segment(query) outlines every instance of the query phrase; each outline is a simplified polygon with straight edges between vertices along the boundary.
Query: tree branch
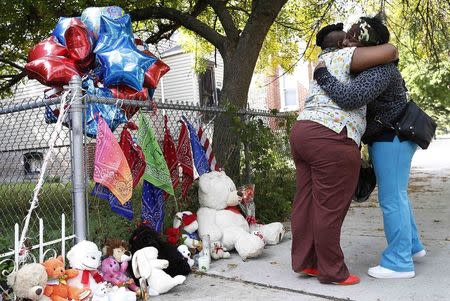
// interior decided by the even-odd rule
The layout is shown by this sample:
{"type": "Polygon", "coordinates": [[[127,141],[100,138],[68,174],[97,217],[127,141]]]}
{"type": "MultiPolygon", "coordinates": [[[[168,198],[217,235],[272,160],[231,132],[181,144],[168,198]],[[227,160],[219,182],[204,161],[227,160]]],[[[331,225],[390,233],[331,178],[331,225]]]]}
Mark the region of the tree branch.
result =
{"type": "MultiPolygon", "coordinates": [[[[158,31],[146,39],[146,43],[157,44],[160,40],[165,39],[170,39],[170,38],[174,33],[181,25],[180,23],[174,22],[170,24],[158,24],[158,31]]],[[[207,8],[207,4],[206,0],[200,0],[195,3],[195,4],[192,10],[189,14],[190,15],[194,18],[199,17],[197,16],[207,8]]]]}
{"type": "Polygon", "coordinates": [[[13,62],[2,57],[0,57],[0,63],[3,63],[8,65],[12,67],[22,71],[23,69],[24,71],[24,67],[21,66],[13,62]]]}
{"type": "Polygon", "coordinates": [[[227,1],[225,0],[208,0],[209,3],[212,8],[217,15],[228,38],[232,40],[236,41],[239,39],[239,35],[240,33],[234,22],[230,13],[226,6],[227,1]]]}
{"type": "Polygon", "coordinates": [[[253,0],[252,5],[252,11],[243,30],[239,44],[237,48],[246,49],[249,45],[253,44],[254,51],[259,52],[261,48],[268,31],[278,15],[281,9],[288,0],[253,0]]]}
{"type": "Polygon", "coordinates": [[[22,72],[16,75],[9,80],[5,81],[5,83],[4,84],[0,86],[0,92],[3,92],[9,89],[16,84],[22,79],[26,76],[26,72],[23,70],[22,72]]]}
{"type": "Polygon", "coordinates": [[[183,12],[176,9],[164,7],[146,7],[148,8],[137,9],[129,13],[134,21],[142,21],[147,20],[153,18],[162,19],[166,19],[174,22],[196,33],[204,38],[220,50],[224,47],[225,37],[214,30],[206,24],[200,21],[188,13],[183,12]]]}

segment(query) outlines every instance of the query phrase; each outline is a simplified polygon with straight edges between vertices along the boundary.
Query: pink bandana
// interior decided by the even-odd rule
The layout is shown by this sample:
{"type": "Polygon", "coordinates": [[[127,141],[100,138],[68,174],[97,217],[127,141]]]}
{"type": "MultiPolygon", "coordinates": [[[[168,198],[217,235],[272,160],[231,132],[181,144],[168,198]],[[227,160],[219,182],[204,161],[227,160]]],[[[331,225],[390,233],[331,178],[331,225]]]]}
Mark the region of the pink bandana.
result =
{"type": "Polygon", "coordinates": [[[132,195],[133,181],[131,172],[125,156],[123,152],[107,124],[101,117],[98,117],[97,143],[96,145],[94,167],[94,181],[108,188],[117,198],[122,205],[129,201],[132,195]]]}

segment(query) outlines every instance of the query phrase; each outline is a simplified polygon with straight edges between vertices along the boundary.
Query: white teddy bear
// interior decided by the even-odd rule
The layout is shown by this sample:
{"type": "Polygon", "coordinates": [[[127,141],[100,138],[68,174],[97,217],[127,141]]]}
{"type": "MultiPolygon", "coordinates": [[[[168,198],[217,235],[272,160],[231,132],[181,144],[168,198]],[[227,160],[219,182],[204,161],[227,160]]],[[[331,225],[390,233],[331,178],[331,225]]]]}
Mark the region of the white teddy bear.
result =
{"type": "MultiPolygon", "coordinates": [[[[7,277],[7,283],[13,290],[15,294],[16,298],[29,300],[50,301],[52,300],[44,294],[44,290],[48,280],[48,276],[45,269],[42,264],[34,263],[29,263],[31,264],[26,264],[19,269],[19,270],[12,273],[7,277]]],[[[1,299],[1,293],[0,295],[0,301],[1,299]]]]}
{"type": "Polygon", "coordinates": [[[199,180],[199,202],[201,207],[197,213],[197,218],[199,225],[199,236],[209,235],[212,243],[216,242],[220,242],[225,251],[230,250],[234,248],[245,261],[248,258],[256,257],[261,254],[265,244],[278,244],[282,239],[285,232],[283,225],[277,222],[266,225],[254,225],[250,226],[245,218],[236,207],[239,203],[241,198],[232,180],[222,171],[220,172],[212,171],[201,176],[199,180]],[[258,235],[254,235],[254,230],[262,233],[263,239],[258,235]]]}
{"type": "MultiPolygon", "coordinates": [[[[174,287],[185,282],[186,277],[182,275],[178,275],[173,278],[162,270],[168,267],[169,263],[167,260],[157,259],[158,255],[158,250],[154,247],[146,247],[134,252],[132,260],[132,266],[133,272],[136,278],[142,278],[141,281],[146,279],[148,286],[148,294],[151,296],[156,296],[167,292],[174,287]]],[[[141,287],[142,289],[142,282],[141,287]]]]}
{"type": "Polygon", "coordinates": [[[99,285],[103,280],[103,279],[97,270],[101,263],[101,258],[102,254],[96,244],[90,241],[85,240],[78,243],[71,248],[67,254],[67,258],[69,262],[70,267],[79,271],[78,276],[68,280],[68,284],[79,288],[88,287],[92,290],[94,295],[97,289],[102,289],[99,285]]]}

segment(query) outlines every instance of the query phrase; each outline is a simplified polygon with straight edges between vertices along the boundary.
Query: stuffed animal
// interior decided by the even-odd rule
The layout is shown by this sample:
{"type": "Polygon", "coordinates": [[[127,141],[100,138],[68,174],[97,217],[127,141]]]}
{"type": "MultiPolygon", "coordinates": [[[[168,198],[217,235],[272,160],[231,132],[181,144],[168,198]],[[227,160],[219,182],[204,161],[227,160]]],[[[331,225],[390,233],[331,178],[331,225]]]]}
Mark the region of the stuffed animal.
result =
{"type": "MultiPolygon", "coordinates": [[[[144,225],[140,225],[132,234],[129,241],[130,249],[133,255],[139,250],[148,247],[154,247],[158,250],[159,258],[162,259],[167,260],[169,263],[168,267],[164,268],[164,271],[172,277],[179,275],[187,275],[191,272],[191,268],[182,255],[178,251],[176,246],[162,240],[157,232],[144,225]]],[[[129,265],[128,270],[131,276],[133,272],[129,265]]],[[[134,282],[138,283],[137,278],[134,282]]]]}
{"type": "Polygon", "coordinates": [[[103,282],[98,285],[96,290],[93,295],[91,301],[109,301],[108,292],[109,294],[109,284],[105,283],[107,282],[103,282]]]}
{"type": "Polygon", "coordinates": [[[216,242],[212,242],[210,247],[211,251],[211,258],[215,259],[216,260],[223,258],[230,258],[230,253],[225,251],[220,241],[214,241],[216,242]]]}
{"type": "Polygon", "coordinates": [[[96,244],[90,241],[85,240],[78,243],[71,248],[67,254],[67,258],[69,262],[70,267],[80,272],[75,278],[69,279],[68,284],[80,288],[90,288],[94,295],[99,283],[103,282],[103,279],[97,270],[101,263],[101,253],[96,244]]]}
{"type": "Polygon", "coordinates": [[[104,256],[113,256],[117,262],[121,263],[125,263],[126,262],[131,261],[132,255],[130,251],[128,251],[128,247],[127,243],[123,240],[113,239],[107,239],[104,246],[102,250],[104,256]]]}
{"type": "Polygon", "coordinates": [[[82,300],[89,296],[91,292],[90,289],[81,289],[67,284],[68,280],[76,277],[80,273],[76,270],[72,269],[65,269],[64,265],[64,261],[62,256],[58,256],[57,258],[53,258],[49,259],[42,264],[45,269],[48,276],[47,286],[45,287],[44,294],[49,297],[54,301],[73,300],[82,300]]]}
{"type": "Polygon", "coordinates": [[[121,264],[112,256],[105,258],[102,262],[100,271],[101,271],[104,280],[116,286],[125,286],[129,289],[135,292],[139,290],[138,286],[134,282],[134,280],[126,275],[127,265],[128,267],[127,261],[121,264]]]}
{"type": "Polygon", "coordinates": [[[262,233],[265,242],[276,243],[280,242],[284,235],[284,229],[281,223],[274,223],[267,225],[258,225],[257,229],[251,229],[247,221],[237,207],[241,198],[232,180],[222,171],[220,172],[212,171],[201,176],[199,182],[199,198],[200,208],[197,213],[197,217],[199,225],[199,236],[210,235],[211,243],[220,242],[223,247],[224,251],[235,249],[244,260],[248,258],[259,256],[264,248],[264,244],[258,236],[250,232],[256,230],[262,233]]]}
{"type": "Polygon", "coordinates": [[[91,300],[92,301],[136,301],[136,293],[129,291],[124,287],[120,287],[114,286],[112,287],[104,281],[97,286],[97,289],[91,300]]]}
{"type": "Polygon", "coordinates": [[[177,249],[183,256],[191,268],[192,268],[194,264],[194,261],[191,257],[191,252],[189,250],[188,246],[183,244],[183,245],[178,246],[177,249]]]}
{"type": "Polygon", "coordinates": [[[182,234],[183,241],[184,239],[183,243],[191,249],[195,249],[201,246],[201,241],[199,237],[197,232],[198,228],[197,215],[189,211],[184,211],[182,212],[177,212],[174,219],[173,223],[173,227],[178,229],[185,233],[182,234]]]}
{"type": "Polygon", "coordinates": [[[15,294],[16,298],[23,299],[31,300],[50,301],[51,299],[44,295],[44,289],[47,283],[48,277],[45,268],[41,264],[35,263],[30,263],[22,266],[19,270],[8,275],[7,280],[8,286],[12,288],[15,294]]]}
{"type": "Polygon", "coordinates": [[[168,260],[158,259],[158,250],[154,247],[146,247],[133,253],[132,266],[135,277],[146,279],[148,286],[148,294],[151,296],[156,296],[167,292],[177,285],[181,284],[185,281],[186,277],[182,275],[178,275],[173,278],[162,270],[169,266],[168,260]]]}
{"type": "Polygon", "coordinates": [[[136,301],[136,294],[133,292],[128,290],[124,287],[120,287],[114,286],[111,290],[108,295],[109,297],[109,301],[136,301]]]}

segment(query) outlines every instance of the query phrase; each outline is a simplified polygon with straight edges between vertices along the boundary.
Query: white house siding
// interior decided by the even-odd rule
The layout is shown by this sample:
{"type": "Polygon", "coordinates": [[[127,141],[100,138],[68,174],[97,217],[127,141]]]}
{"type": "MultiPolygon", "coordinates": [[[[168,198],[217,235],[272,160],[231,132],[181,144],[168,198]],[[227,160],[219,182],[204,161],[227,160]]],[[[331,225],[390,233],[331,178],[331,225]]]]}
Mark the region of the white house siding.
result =
{"type": "MultiPolygon", "coordinates": [[[[36,152],[40,153],[44,156],[48,149],[48,142],[52,133],[56,127],[53,124],[47,125],[44,120],[44,107],[2,115],[0,115],[0,182],[22,182],[36,179],[36,175],[26,175],[24,164],[24,154],[32,152],[36,152]]],[[[48,168],[47,176],[51,178],[57,177],[63,182],[69,181],[70,177],[70,163],[69,132],[67,128],[64,128],[56,142],[55,155],[48,168]]]]}
{"type": "Polygon", "coordinates": [[[268,109],[267,98],[268,89],[267,86],[268,80],[267,75],[254,73],[252,79],[249,90],[248,97],[248,105],[250,109],[266,110],[268,109]]]}
{"type": "MultiPolygon", "coordinates": [[[[31,152],[40,152],[44,157],[48,147],[48,142],[52,133],[55,128],[53,124],[49,125],[45,123],[44,117],[45,107],[41,107],[35,109],[22,111],[0,115],[0,182],[20,182],[34,180],[37,175],[26,175],[24,165],[24,154],[31,152]]],[[[68,181],[70,176],[70,161],[69,136],[68,129],[65,127],[56,143],[55,157],[49,166],[47,175],[50,177],[58,177],[63,181],[68,181]]],[[[29,81],[24,84],[18,85],[14,97],[6,99],[0,100],[0,108],[6,108],[13,105],[35,101],[43,98],[44,90],[48,88],[35,81],[29,81]]]]}
{"type": "MultiPolygon", "coordinates": [[[[197,78],[197,76],[193,68],[193,59],[192,54],[179,52],[172,53],[161,58],[171,69],[163,78],[164,94],[165,101],[175,101],[198,102],[198,96],[196,97],[193,84],[193,80],[197,78]]],[[[161,98],[161,82],[157,90],[156,89],[155,98],[157,99],[161,98]]]]}

